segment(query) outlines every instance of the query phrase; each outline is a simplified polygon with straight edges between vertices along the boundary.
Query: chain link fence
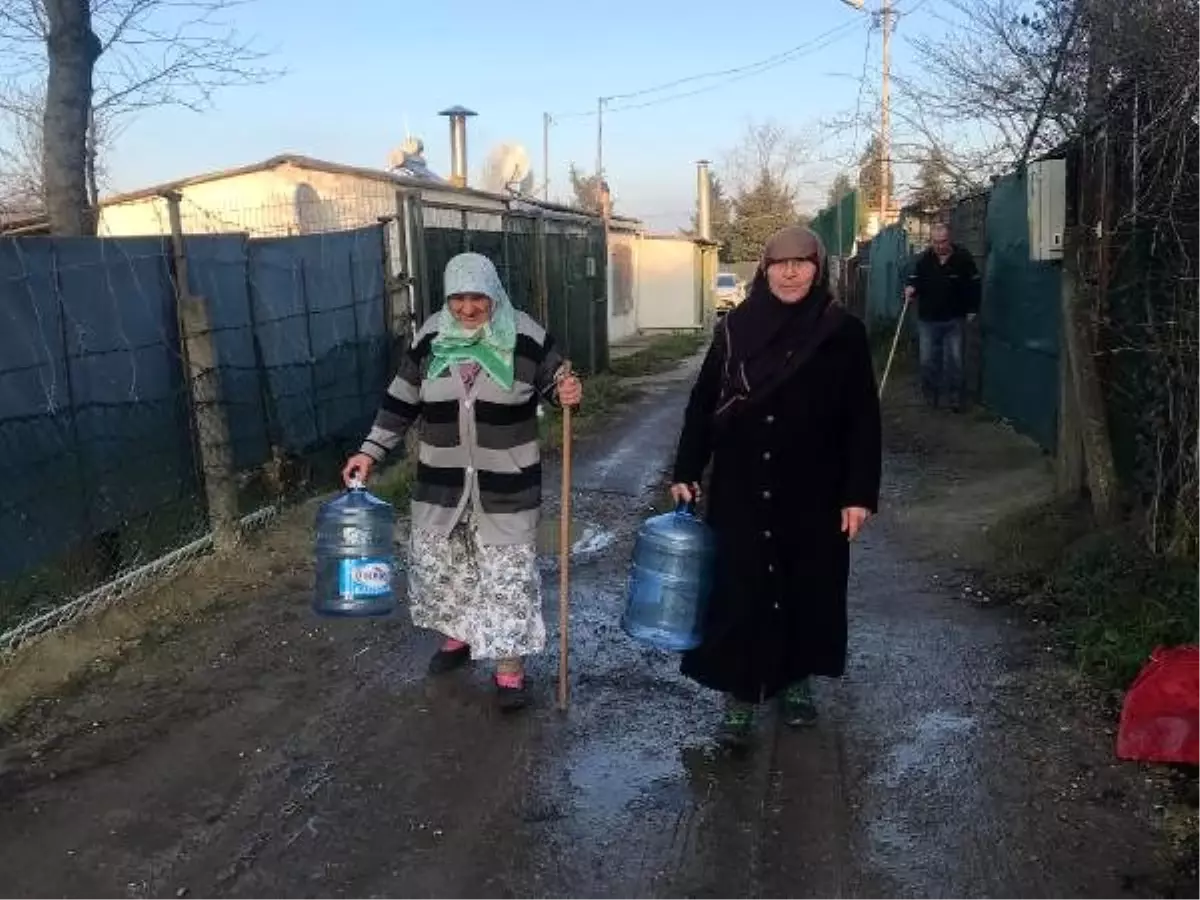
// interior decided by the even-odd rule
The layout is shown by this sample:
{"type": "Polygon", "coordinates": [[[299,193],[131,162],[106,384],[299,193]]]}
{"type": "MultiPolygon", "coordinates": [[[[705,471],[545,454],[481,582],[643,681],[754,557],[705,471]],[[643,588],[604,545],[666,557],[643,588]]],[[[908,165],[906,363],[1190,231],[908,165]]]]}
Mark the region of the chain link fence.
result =
{"type": "Polygon", "coordinates": [[[388,376],[393,343],[383,226],[348,231],[258,240],[239,234],[133,238],[19,238],[0,241],[0,596],[0,650],[123,594],[209,548],[220,527],[260,523],[282,504],[331,482],[339,461],[365,434],[388,376]],[[180,290],[179,273],[187,269],[186,290],[180,290]]]}
{"type": "Polygon", "coordinates": [[[383,191],[317,199],[306,209],[303,196],[248,209],[210,208],[184,196],[155,197],[106,214],[108,231],[137,227],[162,237],[10,238],[0,242],[0,652],[126,593],[268,519],[286,503],[333,485],[340,463],[367,431],[399,348],[414,322],[440,308],[444,265],[454,254],[471,249],[494,260],[515,305],[548,326],[581,371],[607,368],[607,279],[604,225],[597,219],[553,212],[441,206],[383,191]]]}
{"type": "Polygon", "coordinates": [[[205,507],[181,358],[167,243],[158,237],[111,241],[29,238],[0,242],[0,483],[0,635],[44,613],[64,596],[81,592],[204,535],[205,507]]]}

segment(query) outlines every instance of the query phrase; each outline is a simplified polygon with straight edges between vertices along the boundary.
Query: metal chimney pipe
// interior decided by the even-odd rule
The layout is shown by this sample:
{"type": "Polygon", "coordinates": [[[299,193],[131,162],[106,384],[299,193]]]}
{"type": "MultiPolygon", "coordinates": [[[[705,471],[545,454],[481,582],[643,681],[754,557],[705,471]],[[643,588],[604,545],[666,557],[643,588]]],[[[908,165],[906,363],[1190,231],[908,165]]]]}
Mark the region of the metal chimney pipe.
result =
{"type": "Polygon", "coordinates": [[[699,236],[702,240],[712,241],[711,202],[711,181],[708,160],[699,160],[697,164],[697,221],[699,236]]]}
{"type": "Polygon", "coordinates": [[[439,115],[449,118],[450,124],[451,183],[458,187],[467,187],[467,152],[466,119],[478,115],[474,112],[459,105],[440,111],[439,115]]]}

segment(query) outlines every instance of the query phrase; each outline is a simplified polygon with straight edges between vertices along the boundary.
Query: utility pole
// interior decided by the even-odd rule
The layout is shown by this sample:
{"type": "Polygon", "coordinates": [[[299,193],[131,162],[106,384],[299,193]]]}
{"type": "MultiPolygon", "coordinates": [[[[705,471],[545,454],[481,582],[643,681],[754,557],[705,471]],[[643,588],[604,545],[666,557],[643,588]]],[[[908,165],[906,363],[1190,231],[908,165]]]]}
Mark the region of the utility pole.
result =
{"type": "Polygon", "coordinates": [[[543,139],[542,154],[543,176],[543,197],[544,201],[549,202],[549,134],[550,128],[553,123],[553,118],[549,112],[543,112],[543,139]]]}
{"type": "Polygon", "coordinates": [[[842,197],[838,196],[835,202],[836,228],[837,238],[837,255],[840,261],[844,256],[844,251],[842,239],[843,222],[842,221],[842,197]]]}
{"type": "Polygon", "coordinates": [[[703,158],[697,162],[697,216],[698,236],[705,241],[712,241],[711,202],[711,181],[709,169],[710,161],[703,158]]]}
{"type": "MultiPolygon", "coordinates": [[[[597,114],[596,196],[599,204],[602,225],[600,255],[603,265],[597,268],[598,284],[598,303],[607,303],[609,252],[609,232],[611,209],[611,199],[603,173],[603,113],[607,98],[602,97],[598,99],[597,114]]],[[[595,329],[591,329],[592,339],[590,343],[591,357],[591,371],[596,372],[598,360],[603,359],[604,349],[598,346],[598,335],[595,329]]]]}
{"type": "Polygon", "coordinates": [[[885,226],[890,203],[890,41],[891,24],[893,13],[890,0],[881,0],[882,52],[881,119],[880,144],[880,229],[885,226]]]}
{"type": "MultiPolygon", "coordinates": [[[[882,32],[882,58],[881,113],[879,144],[880,157],[879,164],[880,187],[879,206],[879,228],[884,227],[890,204],[891,143],[890,138],[890,41],[892,22],[895,16],[891,0],[880,0],[880,8],[878,16],[882,32]]],[[[841,0],[842,3],[858,11],[862,11],[864,7],[864,0],[841,0]]]]}
{"type": "Polygon", "coordinates": [[[603,116],[606,99],[605,97],[598,98],[597,113],[597,140],[596,163],[597,192],[600,190],[600,182],[603,181],[603,116]]]}

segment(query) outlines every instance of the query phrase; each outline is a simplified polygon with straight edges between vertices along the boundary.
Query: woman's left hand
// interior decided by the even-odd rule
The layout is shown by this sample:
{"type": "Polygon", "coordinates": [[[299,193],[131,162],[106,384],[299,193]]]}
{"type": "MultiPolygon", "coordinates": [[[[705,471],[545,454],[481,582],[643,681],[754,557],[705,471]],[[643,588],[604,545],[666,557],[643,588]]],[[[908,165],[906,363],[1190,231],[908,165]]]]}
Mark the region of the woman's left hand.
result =
{"type": "Polygon", "coordinates": [[[846,534],[848,540],[852,541],[856,539],[871,514],[868,509],[860,507],[847,507],[842,510],[842,520],[841,531],[846,534]]]}
{"type": "Polygon", "coordinates": [[[564,406],[575,407],[581,403],[583,394],[582,384],[574,374],[568,374],[558,383],[557,392],[559,402],[564,406]]]}

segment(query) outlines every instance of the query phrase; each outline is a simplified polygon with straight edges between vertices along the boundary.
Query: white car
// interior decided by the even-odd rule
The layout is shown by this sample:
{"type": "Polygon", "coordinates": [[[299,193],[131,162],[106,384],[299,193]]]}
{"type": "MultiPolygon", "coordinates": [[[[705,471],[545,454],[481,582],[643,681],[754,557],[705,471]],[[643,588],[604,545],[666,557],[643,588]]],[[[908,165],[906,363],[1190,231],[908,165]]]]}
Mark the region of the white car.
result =
{"type": "Polygon", "coordinates": [[[735,273],[721,272],[716,276],[715,291],[715,307],[718,315],[722,315],[731,310],[743,301],[745,294],[745,284],[735,273]]]}

